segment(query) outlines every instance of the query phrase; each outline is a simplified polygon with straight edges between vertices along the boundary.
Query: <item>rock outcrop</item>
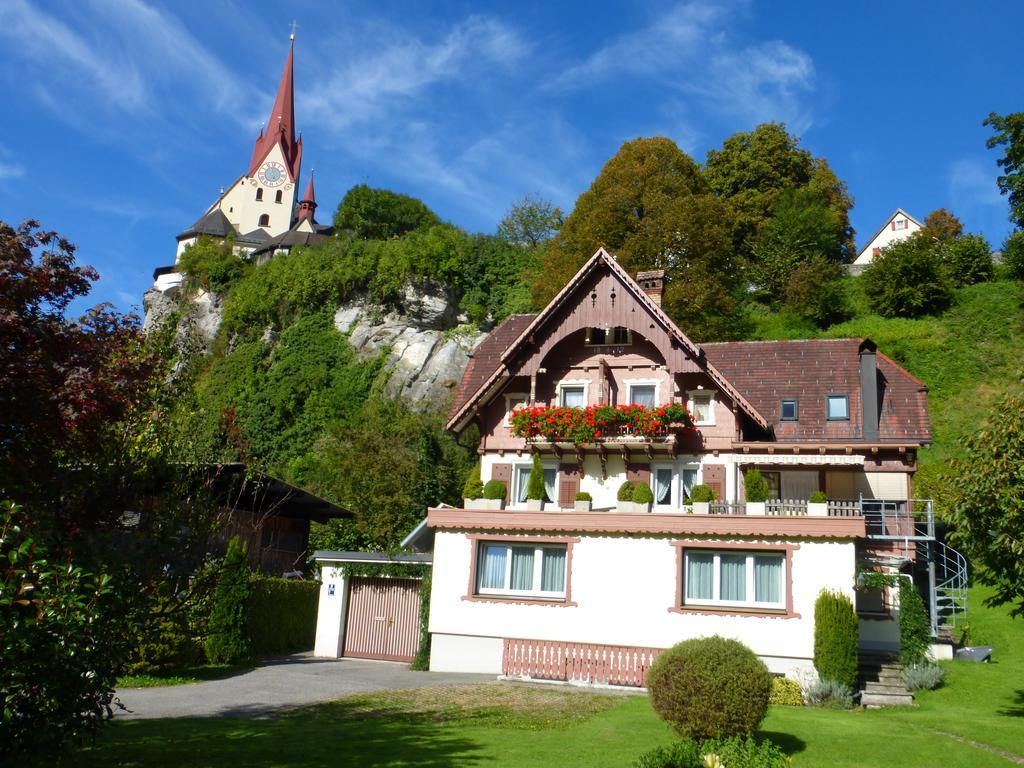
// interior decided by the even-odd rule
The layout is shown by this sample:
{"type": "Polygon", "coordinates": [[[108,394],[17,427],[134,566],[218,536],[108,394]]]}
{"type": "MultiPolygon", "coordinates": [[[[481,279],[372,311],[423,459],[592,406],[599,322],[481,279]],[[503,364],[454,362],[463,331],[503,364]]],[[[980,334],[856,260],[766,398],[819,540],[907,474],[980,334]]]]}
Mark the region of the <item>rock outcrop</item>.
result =
{"type": "Polygon", "coordinates": [[[411,405],[424,410],[442,407],[449,401],[467,366],[470,353],[484,334],[457,312],[457,300],[449,289],[432,281],[406,284],[398,309],[391,310],[359,300],[350,301],[338,309],[334,318],[335,326],[348,336],[350,343],[361,355],[376,356],[383,350],[388,350],[386,393],[392,396],[400,396],[411,405]]]}

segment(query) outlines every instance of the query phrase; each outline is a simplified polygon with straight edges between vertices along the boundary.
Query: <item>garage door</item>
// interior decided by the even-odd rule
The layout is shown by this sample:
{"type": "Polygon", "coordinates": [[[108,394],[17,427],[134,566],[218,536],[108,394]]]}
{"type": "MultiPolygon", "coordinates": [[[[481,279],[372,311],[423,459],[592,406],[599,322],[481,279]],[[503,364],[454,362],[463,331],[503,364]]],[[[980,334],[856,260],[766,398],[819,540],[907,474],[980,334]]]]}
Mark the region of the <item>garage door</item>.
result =
{"type": "Polygon", "coordinates": [[[348,657],[402,661],[412,661],[418,651],[420,632],[420,581],[415,579],[351,577],[343,655],[348,657]]]}

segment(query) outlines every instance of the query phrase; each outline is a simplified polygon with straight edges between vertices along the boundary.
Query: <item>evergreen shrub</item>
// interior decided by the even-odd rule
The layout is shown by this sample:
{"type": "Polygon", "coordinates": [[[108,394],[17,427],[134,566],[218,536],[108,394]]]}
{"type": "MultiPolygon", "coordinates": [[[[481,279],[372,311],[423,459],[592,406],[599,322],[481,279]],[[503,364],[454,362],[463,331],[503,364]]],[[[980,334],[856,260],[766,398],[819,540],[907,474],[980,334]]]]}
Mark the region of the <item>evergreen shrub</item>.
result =
{"type": "Polygon", "coordinates": [[[953,284],[937,250],[921,237],[913,236],[905,240],[886,246],[865,270],[861,277],[865,293],[872,308],[883,317],[898,317],[915,318],[923,315],[940,313],[950,305],[953,295],[953,284]]]}
{"type": "Polygon", "coordinates": [[[697,484],[691,490],[691,500],[694,502],[712,502],[715,498],[715,493],[712,488],[704,484],[697,484]]]}
{"type": "Polygon", "coordinates": [[[1002,260],[1010,277],[1019,280],[1024,280],[1024,230],[1019,230],[1010,234],[1003,243],[1002,250],[1002,260]]]}
{"type": "Polygon", "coordinates": [[[534,453],[532,459],[532,464],[529,476],[527,492],[527,498],[530,500],[544,500],[547,496],[544,478],[544,473],[539,454],[534,453]]]}
{"type": "Polygon", "coordinates": [[[749,733],[761,723],[767,711],[772,677],[765,666],[748,647],[736,640],[715,636],[684,641],[663,652],[651,667],[647,677],[647,684],[655,712],[684,736],[698,739],[727,737],[749,733]]]}
{"type": "Polygon", "coordinates": [[[231,539],[221,567],[215,591],[205,644],[207,659],[213,663],[237,663],[251,658],[253,651],[249,635],[248,612],[251,587],[250,580],[250,571],[247,560],[247,548],[236,536],[231,539]]]}
{"type": "Polygon", "coordinates": [[[802,690],[799,683],[789,678],[783,677],[773,677],[769,704],[774,705],[800,706],[804,705],[802,690]]]}
{"type": "Polygon", "coordinates": [[[478,499],[483,498],[484,486],[481,477],[481,467],[478,462],[471,470],[468,476],[463,489],[463,499],[478,499]]]}
{"type": "Polygon", "coordinates": [[[312,650],[314,644],[320,585],[314,581],[262,577],[251,580],[247,617],[252,653],[257,656],[275,655],[312,650]]]}
{"type": "Polygon", "coordinates": [[[487,482],[483,488],[483,498],[490,500],[504,500],[506,497],[506,491],[507,487],[504,481],[492,479],[487,482]]]}
{"type": "Polygon", "coordinates": [[[748,736],[739,736],[726,739],[710,739],[698,742],[691,739],[682,739],[667,747],[660,747],[645,753],[634,763],[635,768],[708,768],[715,765],[724,768],[782,768],[787,765],[787,758],[780,748],[770,741],[760,741],[748,736]]]}
{"type": "Polygon", "coordinates": [[[951,281],[958,287],[993,280],[994,270],[990,244],[982,235],[970,234],[953,239],[939,248],[942,260],[951,281]]]}
{"type": "Polygon", "coordinates": [[[645,483],[637,483],[634,487],[631,498],[634,503],[645,504],[653,503],[654,499],[653,493],[649,485],[645,483]]]}
{"type": "Polygon", "coordinates": [[[759,470],[755,469],[750,469],[744,475],[745,499],[749,502],[764,502],[768,500],[770,492],[767,482],[759,470]]]}
{"type": "Polygon", "coordinates": [[[859,634],[858,621],[852,602],[844,595],[823,589],[815,602],[815,625],[814,664],[821,679],[839,683],[852,689],[857,684],[859,634]]]}
{"type": "Polygon", "coordinates": [[[575,494],[574,501],[593,501],[592,495],[588,492],[580,491],[575,494]]]}
{"type": "Polygon", "coordinates": [[[814,503],[823,503],[827,502],[827,494],[823,491],[818,490],[811,493],[809,497],[809,502],[814,503]]]}
{"type": "Polygon", "coordinates": [[[620,485],[617,494],[617,501],[632,501],[633,495],[633,483],[627,480],[620,485]]]}
{"type": "Polygon", "coordinates": [[[925,661],[931,638],[930,622],[923,601],[911,579],[907,578],[899,578],[899,599],[900,603],[899,618],[901,647],[900,656],[901,665],[905,667],[925,661]]]}

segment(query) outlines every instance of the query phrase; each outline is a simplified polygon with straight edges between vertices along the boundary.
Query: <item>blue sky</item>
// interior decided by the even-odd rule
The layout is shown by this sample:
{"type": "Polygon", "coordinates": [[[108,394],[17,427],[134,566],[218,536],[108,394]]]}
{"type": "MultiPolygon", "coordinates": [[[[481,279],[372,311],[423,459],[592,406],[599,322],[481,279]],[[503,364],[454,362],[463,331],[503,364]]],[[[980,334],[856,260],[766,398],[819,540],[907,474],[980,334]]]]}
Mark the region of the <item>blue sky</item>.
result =
{"type": "Polygon", "coordinates": [[[0,4],[0,78],[8,106],[0,139],[0,218],[12,222],[33,216],[78,244],[80,258],[102,273],[89,301],[110,300],[123,310],[139,304],[155,267],[173,262],[175,235],[193,222],[224,187],[247,169],[254,137],[269,110],[287,50],[289,23],[296,20],[296,114],[304,139],[303,178],[315,167],[321,220],[328,220],[346,189],[361,182],[418,196],[445,218],[469,230],[491,232],[510,205],[528,193],[550,198],[568,211],[624,140],[666,134],[699,161],[728,136],[767,120],[783,120],[813,152],[826,157],[857,199],[852,215],[860,246],[897,206],[919,216],[945,205],[998,246],[1009,229],[1006,203],[995,188],[996,152],[985,149],[984,115],[1024,110],[1014,38],[1024,24],[1024,4],[1008,2],[668,2],[439,2],[429,3],[221,0],[71,0],[64,2],[5,0],[0,4]]]}

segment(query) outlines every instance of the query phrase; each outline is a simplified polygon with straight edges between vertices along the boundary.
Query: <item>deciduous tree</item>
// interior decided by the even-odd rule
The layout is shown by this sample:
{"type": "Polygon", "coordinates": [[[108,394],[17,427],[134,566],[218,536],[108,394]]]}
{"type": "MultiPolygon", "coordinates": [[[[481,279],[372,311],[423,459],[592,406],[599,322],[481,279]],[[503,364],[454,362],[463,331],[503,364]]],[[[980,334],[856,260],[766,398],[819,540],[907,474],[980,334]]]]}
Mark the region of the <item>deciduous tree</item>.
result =
{"type": "Polygon", "coordinates": [[[1004,147],[1003,156],[997,160],[997,164],[1003,169],[1004,173],[997,178],[997,183],[1002,194],[1007,195],[1010,207],[1010,218],[1018,228],[1024,228],[1024,111],[1001,116],[993,112],[984,121],[984,125],[992,128],[995,134],[988,139],[986,143],[988,148],[1004,147]]]}
{"type": "Polygon", "coordinates": [[[548,200],[535,196],[527,195],[512,206],[499,224],[497,232],[498,236],[511,243],[529,248],[535,248],[548,242],[558,231],[564,222],[564,215],[561,209],[548,200]]]}
{"type": "Polygon", "coordinates": [[[862,275],[865,293],[873,309],[884,317],[915,317],[942,311],[951,303],[953,293],[951,281],[937,248],[917,235],[886,246],[872,262],[862,275]]]}
{"type": "Polygon", "coordinates": [[[942,242],[955,239],[963,235],[963,226],[958,217],[944,207],[940,207],[927,215],[924,221],[924,227],[920,230],[921,236],[930,242],[942,242]]]}
{"type": "Polygon", "coordinates": [[[409,232],[441,223],[440,219],[421,201],[410,196],[384,189],[376,189],[362,184],[349,189],[335,213],[334,226],[338,232],[350,232],[357,238],[373,240],[399,237],[409,232]]]}

